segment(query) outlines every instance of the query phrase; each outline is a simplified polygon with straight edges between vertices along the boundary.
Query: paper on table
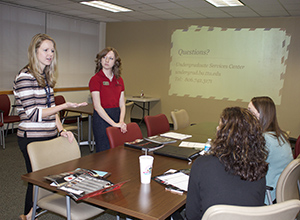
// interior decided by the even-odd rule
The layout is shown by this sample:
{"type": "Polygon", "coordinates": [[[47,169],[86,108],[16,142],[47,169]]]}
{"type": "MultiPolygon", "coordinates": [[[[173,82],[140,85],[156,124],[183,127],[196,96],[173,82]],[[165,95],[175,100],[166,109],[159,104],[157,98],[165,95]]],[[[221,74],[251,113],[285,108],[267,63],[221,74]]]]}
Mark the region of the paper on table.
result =
{"type": "Polygon", "coordinates": [[[172,185],[173,187],[177,187],[177,188],[182,190],[187,191],[188,187],[189,177],[188,175],[181,172],[177,172],[177,173],[170,174],[159,176],[158,178],[162,181],[167,185],[172,185]]]}
{"type": "Polygon", "coordinates": [[[182,134],[174,132],[167,132],[162,134],[159,136],[167,137],[175,139],[184,140],[184,139],[192,137],[192,135],[182,134]]]}
{"type": "Polygon", "coordinates": [[[182,141],[179,146],[179,147],[183,147],[194,148],[204,149],[205,145],[205,143],[193,142],[182,141]]]}

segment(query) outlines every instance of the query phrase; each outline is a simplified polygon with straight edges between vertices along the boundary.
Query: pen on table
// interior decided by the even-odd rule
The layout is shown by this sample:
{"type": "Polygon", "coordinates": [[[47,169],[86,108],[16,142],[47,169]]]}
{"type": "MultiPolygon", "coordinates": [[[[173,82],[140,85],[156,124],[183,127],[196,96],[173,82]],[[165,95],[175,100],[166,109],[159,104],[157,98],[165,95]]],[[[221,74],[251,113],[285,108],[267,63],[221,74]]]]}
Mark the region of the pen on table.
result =
{"type": "Polygon", "coordinates": [[[173,193],[181,195],[183,194],[183,191],[181,190],[175,189],[170,187],[166,187],[165,190],[170,192],[173,193]]]}

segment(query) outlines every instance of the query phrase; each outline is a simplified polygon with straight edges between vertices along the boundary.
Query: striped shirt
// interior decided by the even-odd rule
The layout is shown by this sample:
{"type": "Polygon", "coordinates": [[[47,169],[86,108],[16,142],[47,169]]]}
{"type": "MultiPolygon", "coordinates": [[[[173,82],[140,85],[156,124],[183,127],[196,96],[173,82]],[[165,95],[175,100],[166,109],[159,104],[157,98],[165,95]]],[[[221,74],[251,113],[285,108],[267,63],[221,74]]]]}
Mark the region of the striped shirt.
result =
{"type": "MultiPolygon", "coordinates": [[[[21,122],[19,123],[17,135],[20,137],[24,137],[25,133],[28,138],[52,137],[57,135],[56,119],[55,114],[53,115],[42,118],[42,113],[43,109],[47,108],[47,94],[45,88],[40,87],[35,77],[28,72],[24,69],[18,74],[15,79],[13,88],[14,94],[16,101],[16,107],[19,117],[20,115],[21,122]]],[[[50,97],[51,107],[55,106],[53,88],[50,87],[50,97]]]]}

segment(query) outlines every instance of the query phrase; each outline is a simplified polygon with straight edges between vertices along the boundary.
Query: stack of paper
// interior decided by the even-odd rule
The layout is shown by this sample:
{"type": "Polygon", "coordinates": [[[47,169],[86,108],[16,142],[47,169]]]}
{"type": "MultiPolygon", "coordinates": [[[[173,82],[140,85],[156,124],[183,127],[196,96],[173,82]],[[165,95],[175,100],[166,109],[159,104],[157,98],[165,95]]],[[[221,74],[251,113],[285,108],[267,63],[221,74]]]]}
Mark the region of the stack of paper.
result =
{"type": "Polygon", "coordinates": [[[180,147],[186,147],[191,148],[204,149],[205,145],[205,143],[193,142],[182,141],[179,146],[180,147]]]}
{"type": "Polygon", "coordinates": [[[192,135],[183,134],[174,132],[167,132],[163,134],[161,134],[161,136],[175,139],[182,140],[192,137],[192,135]]]}

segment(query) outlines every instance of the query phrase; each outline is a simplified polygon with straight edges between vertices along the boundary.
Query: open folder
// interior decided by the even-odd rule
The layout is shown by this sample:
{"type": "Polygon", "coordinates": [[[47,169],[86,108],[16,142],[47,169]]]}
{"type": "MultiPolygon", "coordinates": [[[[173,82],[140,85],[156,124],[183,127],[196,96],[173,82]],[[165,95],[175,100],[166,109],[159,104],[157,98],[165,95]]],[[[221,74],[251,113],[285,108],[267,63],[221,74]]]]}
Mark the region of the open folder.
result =
{"type": "Polygon", "coordinates": [[[187,192],[188,188],[189,176],[187,173],[179,171],[172,173],[166,173],[161,175],[155,176],[152,179],[161,184],[167,187],[165,188],[167,189],[171,189],[183,192],[187,192]]]}

